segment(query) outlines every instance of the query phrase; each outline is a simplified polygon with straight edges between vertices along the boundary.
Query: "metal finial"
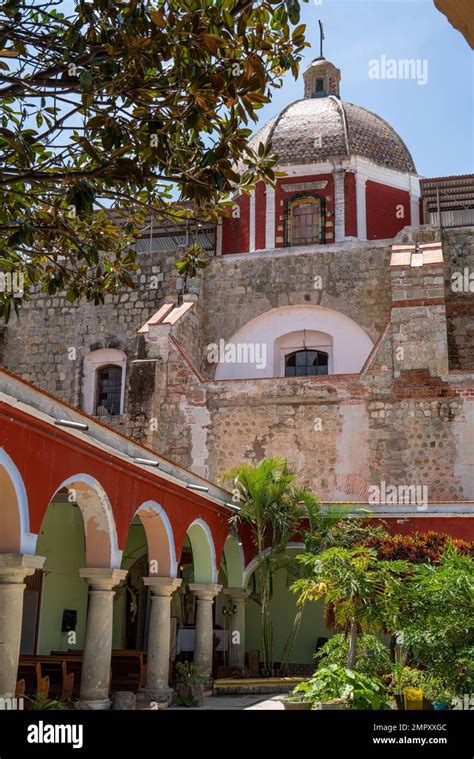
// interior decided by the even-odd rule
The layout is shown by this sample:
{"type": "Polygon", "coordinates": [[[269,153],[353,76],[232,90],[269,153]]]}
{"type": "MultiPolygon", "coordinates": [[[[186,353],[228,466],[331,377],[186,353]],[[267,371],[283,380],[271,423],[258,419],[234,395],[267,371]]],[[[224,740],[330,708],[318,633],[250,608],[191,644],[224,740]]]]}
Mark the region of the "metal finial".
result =
{"type": "Polygon", "coordinates": [[[323,25],[320,19],[318,22],[319,23],[320,33],[320,57],[323,58],[323,41],[325,38],[324,36],[323,25]]]}

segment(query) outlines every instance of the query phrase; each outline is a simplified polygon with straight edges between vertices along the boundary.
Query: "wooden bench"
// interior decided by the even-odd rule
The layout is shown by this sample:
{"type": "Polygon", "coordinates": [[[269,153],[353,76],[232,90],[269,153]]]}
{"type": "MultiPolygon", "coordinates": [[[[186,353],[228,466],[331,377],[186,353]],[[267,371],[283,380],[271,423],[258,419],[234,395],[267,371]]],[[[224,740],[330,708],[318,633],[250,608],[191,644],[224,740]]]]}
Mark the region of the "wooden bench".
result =
{"type": "MultiPolygon", "coordinates": [[[[111,662],[112,670],[112,679],[111,686],[112,690],[129,689],[136,690],[144,687],[146,682],[146,662],[147,652],[143,650],[119,650],[112,650],[111,662]]],[[[71,657],[77,660],[82,659],[83,653],[83,649],[70,649],[66,652],[51,651],[52,656],[63,656],[71,657]]]]}
{"type": "Polygon", "coordinates": [[[78,695],[82,665],[82,661],[78,658],[65,656],[63,652],[63,656],[33,655],[24,655],[20,656],[18,671],[18,682],[24,681],[24,693],[37,697],[41,694],[56,696],[62,701],[71,699],[74,695],[78,695]]]}

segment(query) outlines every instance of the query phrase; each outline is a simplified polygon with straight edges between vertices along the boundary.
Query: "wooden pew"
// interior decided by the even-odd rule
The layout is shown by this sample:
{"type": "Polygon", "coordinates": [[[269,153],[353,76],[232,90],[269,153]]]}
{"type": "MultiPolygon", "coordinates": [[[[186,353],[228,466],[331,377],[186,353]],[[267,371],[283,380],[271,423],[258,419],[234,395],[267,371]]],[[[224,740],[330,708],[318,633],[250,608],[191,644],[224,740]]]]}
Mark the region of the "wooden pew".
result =
{"type": "MultiPolygon", "coordinates": [[[[114,649],[111,656],[112,676],[111,686],[112,690],[128,689],[132,690],[136,690],[144,686],[146,682],[146,660],[147,652],[143,650],[128,650],[114,649]]],[[[65,656],[77,659],[81,659],[83,655],[83,649],[69,649],[67,652],[51,651],[51,655],[56,656],[65,656]]]]}
{"type": "Polygon", "coordinates": [[[79,686],[82,665],[82,661],[75,657],[68,657],[64,652],[62,656],[34,655],[22,655],[19,662],[18,677],[25,680],[25,692],[35,698],[41,693],[57,697],[61,700],[66,700],[78,694],[77,690],[79,686]],[[34,683],[33,672],[37,677],[34,683]]]}

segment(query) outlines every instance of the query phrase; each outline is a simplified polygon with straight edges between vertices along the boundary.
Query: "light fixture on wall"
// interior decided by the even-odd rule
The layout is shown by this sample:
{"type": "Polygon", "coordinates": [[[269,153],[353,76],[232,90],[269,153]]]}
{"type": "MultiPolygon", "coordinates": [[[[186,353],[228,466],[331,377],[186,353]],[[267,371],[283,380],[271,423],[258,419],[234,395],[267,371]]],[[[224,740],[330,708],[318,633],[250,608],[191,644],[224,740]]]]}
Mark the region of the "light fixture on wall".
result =
{"type": "Polygon", "coordinates": [[[138,464],[146,465],[155,467],[159,467],[161,463],[157,462],[159,461],[142,458],[134,458],[134,462],[138,464]]]}
{"type": "Polygon", "coordinates": [[[57,419],[53,421],[55,425],[60,426],[66,427],[83,431],[88,431],[89,427],[86,423],[75,422],[70,420],[57,419]]]}
{"type": "Polygon", "coordinates": [[[226,501],[225,506],[237,512],[241,511],[241,507],[236,505],[236,504],[228,502],[227,503],[226,501]]]}
{"type": "Polygon", "coordinates": [[[228,605],[230,606],[223,606],[222,609],[223,616],[228,615],[230,616],[236,614],[237,610],[237,605],[233,604],[228,605]]]}
{"type": "Polygon", "coordinates": [[[186,483],[186,488],[198,491],[204,492],[208,492],[209,488],[207,487],[194,484],[190,483],[186,483]]]}

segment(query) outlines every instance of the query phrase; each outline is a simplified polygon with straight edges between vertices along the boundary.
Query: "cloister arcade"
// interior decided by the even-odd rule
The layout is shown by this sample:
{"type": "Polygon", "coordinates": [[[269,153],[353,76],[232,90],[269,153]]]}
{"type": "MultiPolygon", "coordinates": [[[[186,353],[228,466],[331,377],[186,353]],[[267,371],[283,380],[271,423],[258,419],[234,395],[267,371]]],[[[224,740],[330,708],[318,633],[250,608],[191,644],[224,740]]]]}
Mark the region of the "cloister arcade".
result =
{"type": "MultiPolygon", "coordinates": [[[[230,532],[228,493],[173,465],[165,476],[163,462],[157,468],[136,463],[152,456],[138,446],[130,453],[130,442],[78,412],[57,408],[57,413],[73,422],[69,427],[58,426],[46,411],[49,397],[15,378],[9,380],[17,386],[11,404],[3,393],[0,399],[0,697],[15,694],[19,653],[49,654],[52,650],[83,649],[80,702],[84,708],[108,709],[111,648],[143,647],[147,652],[146,682],[142,694],[151,699],[165,700],[170,696],[169,675],[170,648],[194,649],[194,658],[209,678],[211,674],[214,647],[215,599],[219,593],[230,595],[237,606],[245,602],[243,552],[230,532]],[[193,605],[192,643],[176,639],[181,607],[193,605]],[[18,395],[27,390],[32,405],[18,404],[18,395]],[[222,589],[219,577],[235,584],[222,589]],[[70,630],[64,629],[65,614],[70,630]]],[[[244,611],[237,616],[242,627],[236,658],[242,660],[245,649],[244,611]]]]}

